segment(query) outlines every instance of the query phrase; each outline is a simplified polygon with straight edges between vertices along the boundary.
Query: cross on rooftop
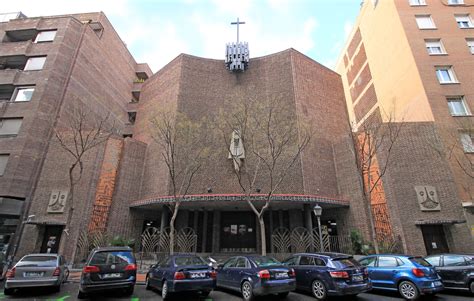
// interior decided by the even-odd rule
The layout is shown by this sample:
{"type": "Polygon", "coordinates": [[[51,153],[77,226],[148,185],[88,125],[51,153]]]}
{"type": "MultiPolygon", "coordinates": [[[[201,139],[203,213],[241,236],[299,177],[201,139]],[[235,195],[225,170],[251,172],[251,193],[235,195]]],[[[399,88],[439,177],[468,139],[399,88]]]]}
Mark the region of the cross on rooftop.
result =
{"type": "Polygon", "coordinates": [[[239,43],[239,25],[241,24],[245,24],[245,22],[239,22],[239,18],[237,18],[237,22],[231,22],[231,25],[237,25],[237,43],[239,43]]]}

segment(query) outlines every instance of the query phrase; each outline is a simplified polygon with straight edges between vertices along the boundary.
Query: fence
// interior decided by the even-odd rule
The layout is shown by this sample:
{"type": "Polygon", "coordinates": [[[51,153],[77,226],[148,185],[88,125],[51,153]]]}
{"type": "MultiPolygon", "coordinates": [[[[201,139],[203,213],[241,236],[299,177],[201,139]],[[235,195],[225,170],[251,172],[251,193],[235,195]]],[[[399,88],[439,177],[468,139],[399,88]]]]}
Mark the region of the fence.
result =
{"type": "Polygon", "coordinates": [[[349,236],[332,236],[326,233],[322,233],[322,237],[319,236],[319,229],[315,228],[310,231],[308,229],[301,227],[297,227],[291,231],[286,228],[278,228],[273,231],[272,236],[272,244],[271,253],[280,259],[280,257],[293,253],[318,251],[322,250],[326,252],[330,252],[353,253],[353,248],[351,240],[349,236]]]}

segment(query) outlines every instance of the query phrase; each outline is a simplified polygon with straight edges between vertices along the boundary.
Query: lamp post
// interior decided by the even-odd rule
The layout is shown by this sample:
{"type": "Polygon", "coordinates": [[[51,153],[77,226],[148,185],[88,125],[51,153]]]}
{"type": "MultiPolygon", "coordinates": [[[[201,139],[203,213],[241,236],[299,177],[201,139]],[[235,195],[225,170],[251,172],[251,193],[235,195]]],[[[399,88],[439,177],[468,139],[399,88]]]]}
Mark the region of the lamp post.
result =
{"type": "Polygon", "coordinates": [[[324,252],[322,237],[322,233],[321,228],[320,218],[322,214],[322,207],[316,204],[313,209],[313,212],[317,219],[318,224],[319,236],[320,248],[320,252],[324,252]]]}

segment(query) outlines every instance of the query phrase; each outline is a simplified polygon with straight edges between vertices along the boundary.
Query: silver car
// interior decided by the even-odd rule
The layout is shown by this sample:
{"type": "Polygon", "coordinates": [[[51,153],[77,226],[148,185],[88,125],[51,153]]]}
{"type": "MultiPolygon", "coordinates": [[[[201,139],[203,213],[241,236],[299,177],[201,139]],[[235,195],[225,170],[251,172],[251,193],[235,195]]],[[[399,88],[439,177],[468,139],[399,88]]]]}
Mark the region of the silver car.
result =
{"type": "Polygon", "coordinates": [[[31,287],[51,287],[56,291],[60,291],[61,284],[66,281],[69,274],[69,271],[65,264],[63,256],[56,254],[30,254],[25,256],[19,261],[7,272],[4,290],[4,295],[11,295],[15,289],[31,287]]]}

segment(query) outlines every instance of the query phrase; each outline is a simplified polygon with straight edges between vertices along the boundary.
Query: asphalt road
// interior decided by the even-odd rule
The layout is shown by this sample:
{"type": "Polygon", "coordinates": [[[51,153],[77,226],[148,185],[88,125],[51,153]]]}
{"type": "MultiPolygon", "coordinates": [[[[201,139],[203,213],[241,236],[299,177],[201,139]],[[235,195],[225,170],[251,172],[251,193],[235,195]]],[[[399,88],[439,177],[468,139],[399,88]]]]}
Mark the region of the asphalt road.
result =
{"type": "MultiPolygon", "coordinates": [[[[46,289],[33,289],[21,291],[12,296],[5,296],[3,293],[3,282],[1,286],[0,301],[9,300],[60,301],[68,301],[77,300],[78,283],[70,283],[63,284],[62,290],[58,293],[54,293],[50,290],[46,289]]],[[[130,297],[124,297],[120,295],[120,291],[113,293],[103,294],[92,296],[89,300],[127,300],[131,301],[156,300],[162,300],[160,294],[154,291],[147,291],[143,285],[136,285],[134,294],[130,297]]],[[[239,294],[226,291],[214,291],[206,298],[201,298],[191,295],[182,295],[176,296],[172,299],[179,301],[187,300],[194,301],[238,301],[243,300],[239,294]]],[[[380,292],[376,291],[371,293],[361,294],[354,298],[332,298],[332,300],[354,300],[362,301],[397,300],[403,300],[394,293],[380,292]]],[[[433,298],[422,298],[422,300],[427,300],[438,301],[447,300],[452,301],[473,300],[473,296],[466,292],[449,291],[449,292],[438,295],[433,298]]],[[[314,301],[315,299],[308,294],[300,293],[290,293],[286,299],[279,299],[289,301],[314,301]]],[[[277,300],[273,295],[261,298],[257,298],[257,301],[264,301],[277,300]]]]}

